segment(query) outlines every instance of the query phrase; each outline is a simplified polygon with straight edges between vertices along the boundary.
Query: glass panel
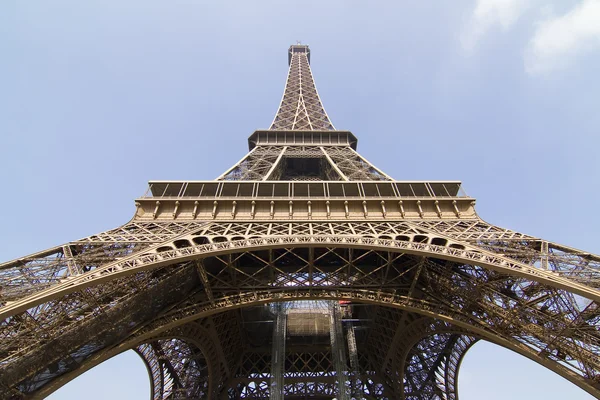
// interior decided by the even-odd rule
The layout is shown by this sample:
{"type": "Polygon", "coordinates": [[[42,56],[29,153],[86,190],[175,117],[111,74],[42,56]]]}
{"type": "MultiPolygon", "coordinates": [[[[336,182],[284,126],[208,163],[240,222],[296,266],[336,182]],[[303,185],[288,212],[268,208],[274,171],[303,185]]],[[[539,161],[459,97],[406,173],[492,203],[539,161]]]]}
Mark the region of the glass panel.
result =
{"type": "Polygon", "coordinates": [[[322,197],[325,195],[324,190],[324,186],[321,182],[317,184],[309,184],[310,196],[318,197],[322,197]]]}
{"type": "Polygon", "coordinates": [[[288,197],[289,195],[289,184],[287,183],[276,183],[278,184],[274,184],[274,196],[279,197],[288,197]]]}
{"type": "Polygon", "coordinates": [[[411,184],[405,183],[397,183],[397,187],[401,196],[412,197],[414,196],[414,194],[410,185],[411,184]]]}
{"type": "Polygon", "coordinates": [[[294,183],[294,196],[308,196],[308,183],[294,183]]]}
{"type": "Polygon", "coordinates": [[[459,183],[445,183],[444,185],[450,196],[457,196],[459,195],[460,185],[459,183]]]}
{"type": "Polygon", "coordinates": [[[391,183],[377,183],[377,186],[379,190],[379,194],[382,196],[387,197],[391,197],[395,196],[395,194],[391,183]]]}
{"type": "Polygon", "coordinates": [[[259,183],[258,192],[258,196],[265,197],[272,197],[273,195],[273,184],[269,183],[259,183]]]}
{"type": "Polygon", "coordinates": [[[410,184],[416,196],[421,197],[431,197],[431,196],[424,183],[412,183],[410,184]]]}
{"type": "Polygon", "coordinates": [[[379,197],[379,193],[377,188],[377,184],[373,183],[362,183],[365,196],[370,197],[379,197]]]}
{"type": "Polygon", "coordinates": [[[248,197],[252,196],[252,194],[253,184],[249,183],[241,183],[239,186],[238,192],[238,196],[243,196],[248,197]]]}
{"type": "Polygon", "coordinates": [[[356,196],[356,197],[360,196],[360,193],[359,188],[357,183],[345,183],[344,186],[345,195],[348,196],[356,196]]]}
{"type": "Polygon", "coordinates": [[[342,197],[344,196],[344,192],[342,186],[344,184],[338,183],[330,183],[328,184],[329,190],[329,196],[334,197],[342,197]]]}
{"type": "Polygon", "coordinates": [[[167,188],[167,184],[165,183],[153,183],[151,186],[151,191],[153,196],[158,197],[163,196],[166,189],[167,188]]]}
{"type": "Polygon", "coordinates": [[[216,183],[205,183],[201,194],[203,196],[212,197],[216,196],[217,192],[218,184],[216,183]]]}
{"type": "Polygon", "coordinates": [[[184,193],[184,196],[196,197],[200,195],[202,188],[203,184],[201,183],[189,183],[184,193]]]}
{"type": "Polygon", "coordinates": [[[232,197],[237,195],[238,188],[238,184],[234,183],[224,182],[223,187],[221,191],[221,196],[228,197],[232,197]]]}
{"type": "Polygon", "coordinates": [[[182,188],[183,184],[184,183],[169,183],[165,191],[164,196],[178,196],[182,188]]]}
{"type": "Polygon", "coordinates": [[[430,183],[430,187],[433,192],[435,196],[441,196],[445,197],[450,196],[445,187],[444,184],[440,183],[430,183]]]}

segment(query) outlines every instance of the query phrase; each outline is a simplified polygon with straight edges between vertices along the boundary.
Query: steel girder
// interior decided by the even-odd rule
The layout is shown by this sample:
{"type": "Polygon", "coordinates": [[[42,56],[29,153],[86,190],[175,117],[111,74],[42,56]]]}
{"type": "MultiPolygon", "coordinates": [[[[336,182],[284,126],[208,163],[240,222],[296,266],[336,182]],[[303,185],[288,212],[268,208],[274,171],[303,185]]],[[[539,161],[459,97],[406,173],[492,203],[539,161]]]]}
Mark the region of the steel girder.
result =
{"type": "Polygon", "coordinates": [[[242,159],[217,179],[220,180],[293,180],[289,177],[283,177],[282,160],[286,159],[313,158],[323,158],[330,171],[325,174],[328,181],[347,181],[351,180],[366,181],[392,180],[389,176],[369,162],[349,146],[293,146],[261,145],[254,148],[242,159]]]}
{"type": "MultiPolygon", "coordinates": [[[[476,340],[488,340],[532,359],[600,398],[600,257],[489,224],[477,218],[471,198],[457,194],[461,186],[454,181],[452,191],[439,182],[416,185],[394,181],[351,148],[357,143],[352,133],[337,134],[322,105],[310,70],[308,46],[290,47],[290,67],[284,95],[270,130],[255,133],[256,144],[248,154],[215,182],[233,180],[252,188],[252,195],[224,195],[227,213],[218,211],[217,193],[186,195],[180,182],[172,194],[164,181],[162,194],[139,200],[135,218],[124,226],[0,265],[0,398],[41,398],[106,359],[133,348],[145,361],[151,378],[153,400],[183,398],[233,399],[270,397],[272,347],[258,348],[243,321],[243,312],[269,303],[311,300],[344,300],[356,307],[367,307],[367,320],[348,341],[356,351],[349,361],[333,356],[329,341],[286,346],[283,372],[283,394],[290,399],[339,396],[340,379],[348,380],[356,399],[456,399],[458,370],[464,354],[476,340]],[[295,193],[292,180],[316,181],[322,184],[317,198],[295,193]],[[269,195],[261,194],[256,182],[273,187],[269,195]],[[355,185],[351,194],[344,186],[355,185]],[[275,185],[265,181],[285,180],[275,185]]],[[[335,339],[338,353],[346,348],[341,327],[335,339]]]]}
{"type": "MultiPolygon", "coordinates": [[[[475,265],[473,259],[443,258],[441,252],[409,252],[402,248],[396,250],[392,244],[404,242],[387,239],[360,239],[365,242],[359,247],[330,247],[344,244],[329,237],[304,241],[296,237],[280,236],[273,246],[236,248],[236,241],[215,243],[216,248],[224,244],[230,250],[204,258],[205,282],[204,286],[197,267],[185,256],[168,263],[179,266],[140,270],[131,275],[102,276],[90,279],[82,289],[53,293],[52,300],[33,312],[16,313],[5,320],[2,327],[4,366],[15,373],[11,383],[11,374],[3,374],[5,389],[34,392],[56,377],[75,370],[85,363],[85,358],[103,349],[141,337],[139,344],[151,343],[151,338],[171,327],[224,311],[255,304],[298,299],[345,299],[394,307],[446,321],[474,337],[481,337],[517,351],[554,370],[597,396],[598,346],[598,312],[594,302],[585,301],[556,282],[541,275],[475,265]],[[178,305],[159,303],[159,307],[139,323],[135,332],[116,325],[101,330],[100,316],[124,313],[123,305],[131,304],[129,311],[120,317],[130,321],[141,301],[147,301],[149,290],[139,292],[139,300],[132,295],[131,283],[155,279],[157,288],[171,287],[177,271],[190,288],[186,291],[179,289],[178,305]],[[110,342],[105,340],[94,348],[89,348],[91,326],[97,337],[108,338],[108,332],[117,330],[122,334],[110,342]],[[56,337],[47,344],[55,349],[54,357],[50,357],[42,339],[30,340],[29,331],[41,337],[56,337]],[[59,306],[70,305],[72,309],[56,313],[59,306]],[[71,339],[70,332],[78,333],[79,341],[71,339]],[[121,290],[106,290],[115,286],[121,290]]],[[[241,243],[258,239],[240,239],[241,243]]],[[[94,270],[82,275],[91,277],[94,270]]],[[[160,258],[167,251],[155,254],[160,258]]],[[[432,249],[444,246],[428,245],[432,249]]]]}
{"type": "Polygon", "coordinates": [[[290,49],[289,70],[285,90],[278,110],[270,128],[272,130],[331,130],[335,128],[330,121],[320,99],[316,88],[310,67],[307,46],[292,46],[290,49]]]}

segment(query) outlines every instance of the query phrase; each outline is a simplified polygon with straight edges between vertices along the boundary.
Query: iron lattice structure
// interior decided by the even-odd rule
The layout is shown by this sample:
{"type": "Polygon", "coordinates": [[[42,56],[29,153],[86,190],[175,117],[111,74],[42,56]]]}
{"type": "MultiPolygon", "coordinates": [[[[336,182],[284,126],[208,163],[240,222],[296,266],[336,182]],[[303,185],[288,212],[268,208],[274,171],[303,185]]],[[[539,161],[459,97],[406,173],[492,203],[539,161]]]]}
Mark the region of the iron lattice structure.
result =
{"type": "Polygon", "coordinates": [[[394,180],[355,152],[357,140],[351,132],[335,130],[322,106],[311,72],[308,46],[296,45],[289,48],[289,73],[281,105],[269,130],[256,131],[249,137],[249,154],[214,181],[151,181],[148,193],[137,200],[134,218],[121,227],[5,263],[0,265],[0,398],[42,398],[99,363],[126,350],[134,349],[146,363],[152,384],[152,399],[281,399],[457,399],[457,372],[465,352],[478,340],[487,340],[532,359],[600,399],[600,257],[481,221],[474,209],[474,199],[463,194],[460,182],[405,182],[394,180]]]}

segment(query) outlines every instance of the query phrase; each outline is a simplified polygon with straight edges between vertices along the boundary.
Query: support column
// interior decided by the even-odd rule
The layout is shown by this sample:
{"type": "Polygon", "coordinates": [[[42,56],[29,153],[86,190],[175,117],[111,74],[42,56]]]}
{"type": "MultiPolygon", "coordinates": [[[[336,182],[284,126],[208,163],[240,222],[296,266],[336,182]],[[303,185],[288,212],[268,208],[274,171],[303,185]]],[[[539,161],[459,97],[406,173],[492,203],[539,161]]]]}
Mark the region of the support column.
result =
{"type": "Polygon", "coordinates": [[[332,359],[336,373],[338,388],[338,395],[336,398],[339,400],[350,400],[349,388],[347,384],[348,378],[348,373],[346,353],[341,318],[341,312],[339,303],[335,301],[329,302],[330,314],[330,326],[331,324],[330,335],[332,359]]]}
{"type": "Polygon", "coordinates": [[[286,328],[287,326],[287,312],[283,303],[277,303],[274,305],[275,309],[275,322],[273,331],[272,350],[271,355],[272,359],[271,364],[271,375],[270,400],[284,400],[284,383],[285,361],[286,328]]]}
{"type": "Polygon", "coordinates": [[[363,400],[363,394],[362,383],[360,380],[357,348],[355,334],[354,326],[352,324],[348,327],[347,334],[347,338],[351,371],[350,370],[351,386],[351,393],[353,398],[357,400],[363,400]]]}

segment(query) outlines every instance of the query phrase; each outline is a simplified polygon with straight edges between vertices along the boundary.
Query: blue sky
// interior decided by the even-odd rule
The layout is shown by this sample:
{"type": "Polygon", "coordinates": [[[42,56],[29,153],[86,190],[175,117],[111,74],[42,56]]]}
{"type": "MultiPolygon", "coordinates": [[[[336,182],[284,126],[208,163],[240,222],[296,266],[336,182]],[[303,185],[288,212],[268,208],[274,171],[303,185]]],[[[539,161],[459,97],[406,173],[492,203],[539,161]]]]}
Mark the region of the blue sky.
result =
{"type": "MultiPolygon", "coordinates": [[[[0,241],[0,259],[7,260],[118,226],[132,218],[135,198],[142,195],[149,179],[214,179],[247,152],[246,138],[253,130],[268,127],[278,106],[287,73],[287,47],[298,40],[311,46],[313,71],[323,103],[336,128],[352,130],[358,137],[360,153],[398,180],[462,180],[467,193],[477,199],[477,210],[485,221],[600,254],[597,235],[600,216],[596,211],[600,165],[598,158],[600,39],[600,0],[495,0],[398,2],[388,1],[256,1],[146,0],[30,1],[4,0],[0,6],[0,180],[3,186],[0,206],[4,240],[0,241]]],[[[515,355],[480,343],[466,356],[460,380],[461,399],[585,399],[592,398],[555,375],[515,355]]],[[[58,399],[80,399],[82,390],[93,390],[86,398],[147,398],[145,369],[128,355],[101,366],[52,397],[58,399]],[[141,373],[141,382],[129,386],[142,397],[118,390],[114,396],[103,391],[141,373]]]]}

